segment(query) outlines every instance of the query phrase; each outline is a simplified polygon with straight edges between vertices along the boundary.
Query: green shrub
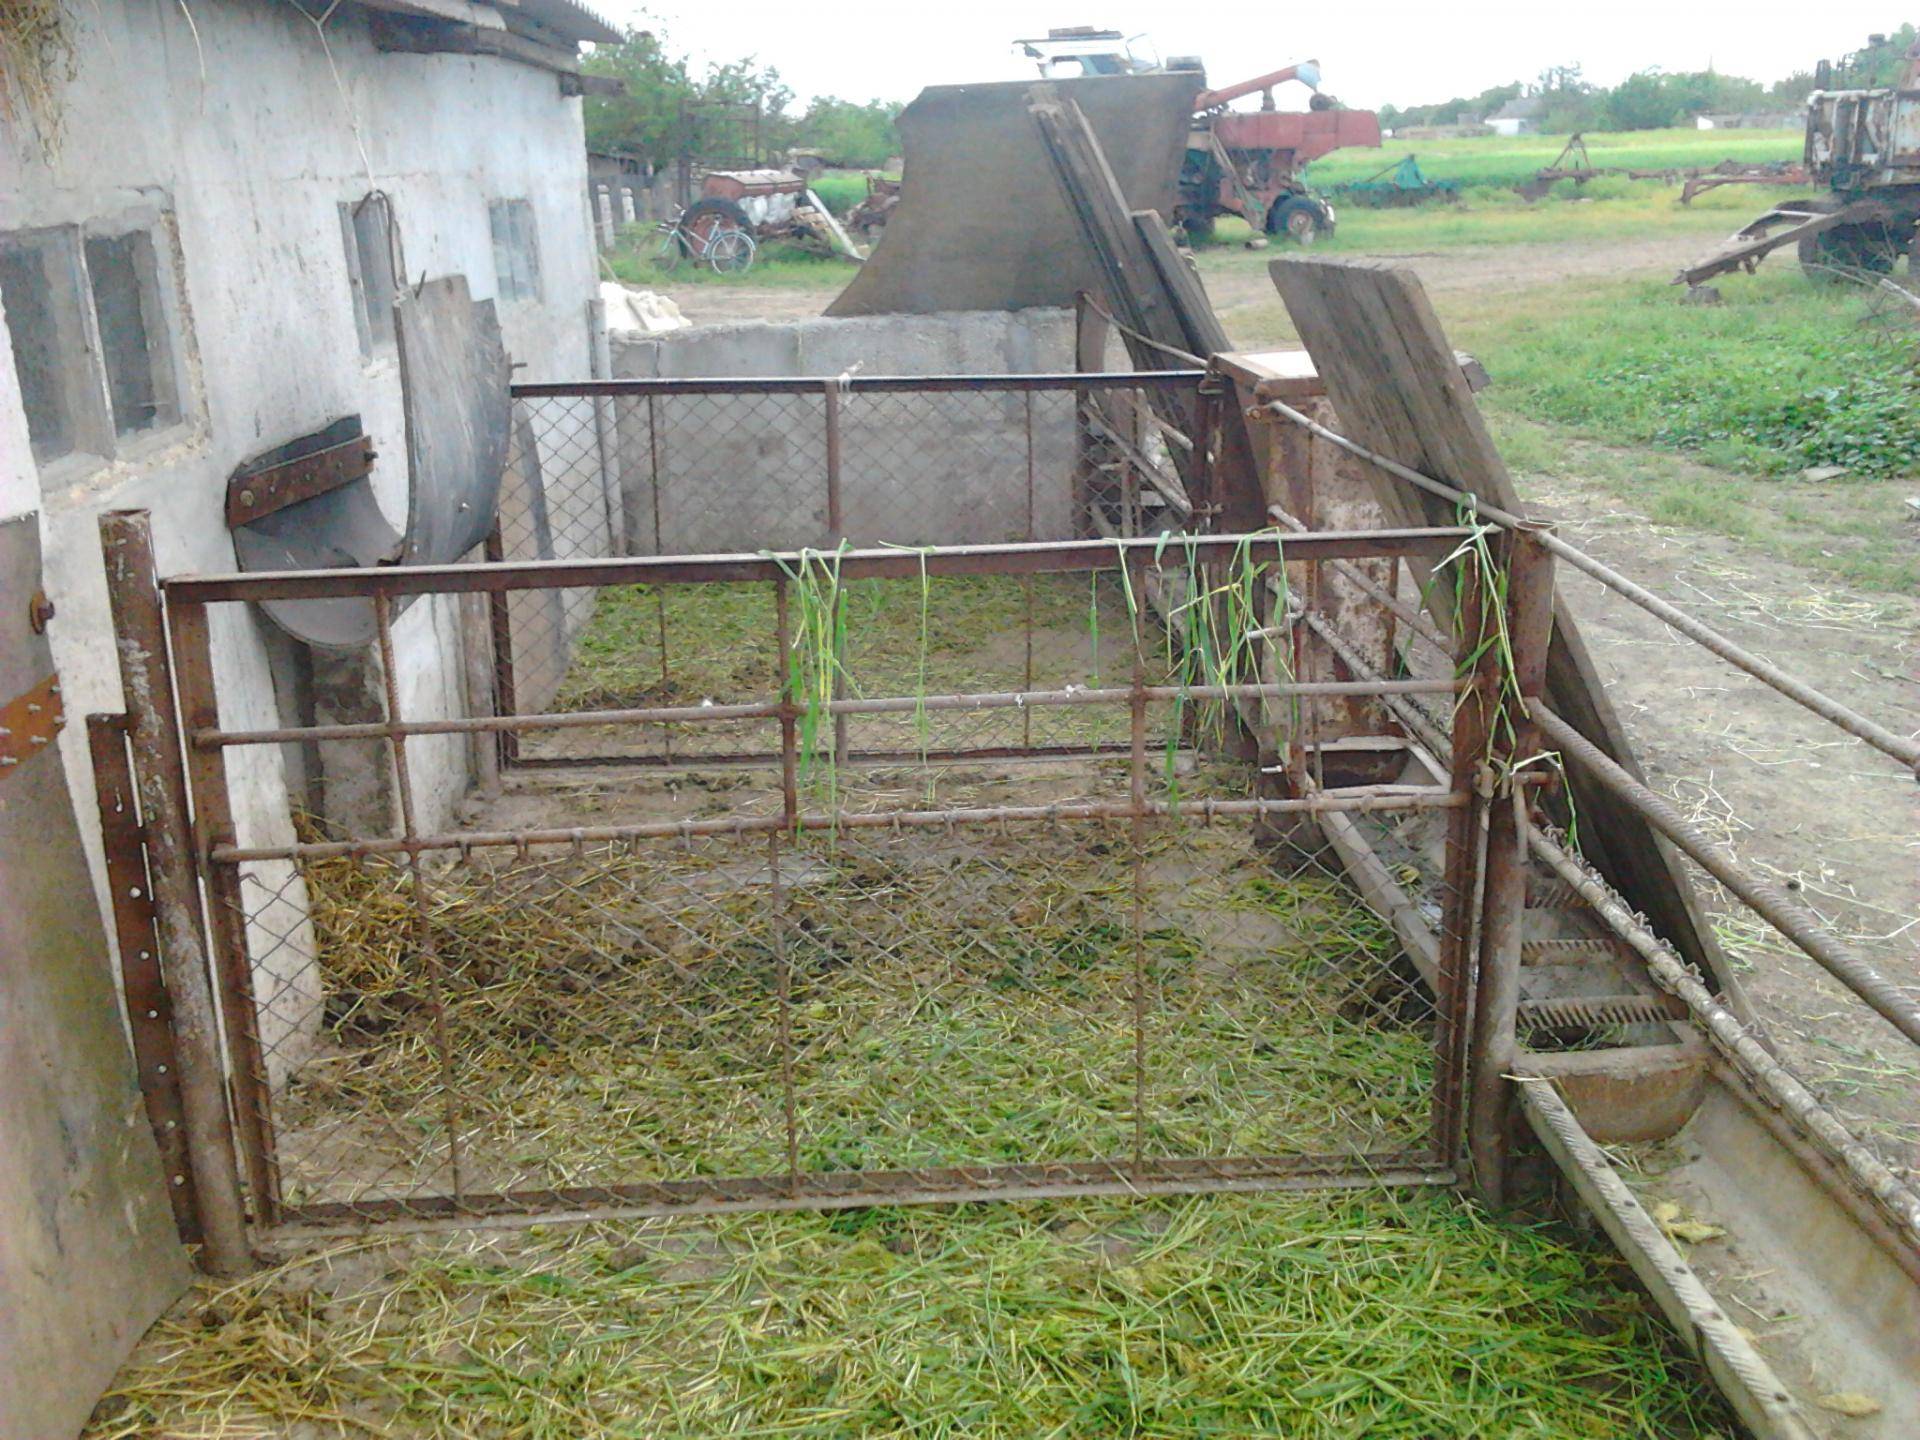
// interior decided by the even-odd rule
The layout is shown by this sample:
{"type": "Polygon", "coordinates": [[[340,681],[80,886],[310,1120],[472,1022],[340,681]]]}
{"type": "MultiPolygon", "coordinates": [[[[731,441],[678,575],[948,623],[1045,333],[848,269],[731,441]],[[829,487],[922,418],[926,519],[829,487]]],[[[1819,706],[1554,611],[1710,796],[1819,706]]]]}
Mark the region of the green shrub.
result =
{"type": "Polygon", "coordinates": [[[1888,476],[1920,470],[1920,389],[1915,376],[1918,337],[1904,317],[1876,317],[1866,293],[1809,286],[1789,265],[1769,274],[1729,283],[1728,304],[1711,310],[1680,306],[1672,287],[1641,284],[1594,294],[1515,330],[1483,352],[1507,404],[1528,416],[1617,441],[1637,441],[1695,453],[1715,464],[1764,473],[1790,473],[1812,466],[1839,465],[1861,476],[1888,476]]]}

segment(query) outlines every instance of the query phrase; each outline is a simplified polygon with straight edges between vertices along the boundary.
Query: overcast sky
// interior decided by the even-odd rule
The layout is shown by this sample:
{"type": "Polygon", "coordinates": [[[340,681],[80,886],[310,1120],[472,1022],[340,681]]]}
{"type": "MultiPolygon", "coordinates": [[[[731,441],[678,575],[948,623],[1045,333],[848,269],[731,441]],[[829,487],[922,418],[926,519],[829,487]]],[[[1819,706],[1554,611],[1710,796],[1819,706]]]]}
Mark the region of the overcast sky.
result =
{"type": "Polygon", "coordinates": [[[1814,5],[1699,3],[1695,0],[1503,3],[1399,3],[1395,0],[1322,0],[1315,4],[1077,0],[1067,4],[890,0],[644,0],[588,0],[615,22],[662,28],[675,46],[708,61],[753,54],[774,65],[803,100],[816,94],[908,100],[927,84],[1026,77],[1033,68],[1013,55],[1009,40],[1060,25],[1094,24],[1149,34],[1162,55],[1199,54],[1217,85],[1308,57],[1322,61],[1325,88],[1351,105],[1413,104],[1468,94],[1515,79],[1531,79],[1549,65],[1578,63],[1593,82],[1608,84],[1649,65],[1671,70],[1715,69],[1768,81],[1860,46],[1870,32],[1894,29],[1905,17],[1885,5],[1829,0],[1814,5]]]}

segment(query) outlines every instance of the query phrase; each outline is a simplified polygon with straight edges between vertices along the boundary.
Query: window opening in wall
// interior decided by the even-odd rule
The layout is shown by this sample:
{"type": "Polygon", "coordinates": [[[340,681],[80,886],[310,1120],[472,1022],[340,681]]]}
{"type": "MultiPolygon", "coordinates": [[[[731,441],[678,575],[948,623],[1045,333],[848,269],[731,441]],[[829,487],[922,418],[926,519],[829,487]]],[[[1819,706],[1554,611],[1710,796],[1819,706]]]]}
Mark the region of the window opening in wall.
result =
{"type": "Polygon", "coordinates": [[[395,347],[393,305],[402,268],[390,202],[384,194],[374,192],[355,202],[345,202],[339,207],[356,323],[362,354],[368,360],[395,347]]]}
{"type": "Polygon", "coordinates": [[[0,296],[10,334],[13,359],[26,414],[33,457],[40,465],[98,443],[91,420],[98,407],[91,392],[94,384],[84,325],[75,229],[63,228],[0,235],[0,296]]]}
{"type": "Polygon", "coordinates": [[[538,299],[541,292],[535,219],[530,202],[524,199],[506,199],[490,202],[489,216],[497,279],[496,294],[502,302],[538,299]]]}
{"type": "Polygon", "coordinates": [[[150,231],[136,230],[121,234],[88,236],[83,246],[100,342],[109,408],[115,435],[123,437],[176,423],[180,418],[175,371],[163,307],[154,245],[150,231]]]}

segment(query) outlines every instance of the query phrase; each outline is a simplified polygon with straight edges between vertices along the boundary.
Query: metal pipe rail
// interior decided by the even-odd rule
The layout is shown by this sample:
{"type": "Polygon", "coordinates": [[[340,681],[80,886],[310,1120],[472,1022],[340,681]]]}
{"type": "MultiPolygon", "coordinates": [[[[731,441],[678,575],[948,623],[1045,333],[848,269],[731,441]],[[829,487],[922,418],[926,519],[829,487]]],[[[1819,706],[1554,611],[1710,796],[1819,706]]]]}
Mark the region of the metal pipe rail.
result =
{"type": "MultiPolygon", "coordinates": [[[[1544,544],[1556,555],[1725,660],[1833,724],[1907,766],[1920,781],[1920,740],[1900,735],[1808,685],[1726,637],[1550,532],[1543,536],[1544,544]]],[[[1525,519],[1458,488],[1414,470],[1353,441],[1280,401],[1267,401],[1253,408],[1283,418],[1410,484],[1468,507],[1473,513],[1508,529],[1526,523],[1525,519]]]]}
{"type": "Polygon", "coordinates": [[[527,561],[179,576],[161,583],[170,601],[194,603],[468,593],[645,584],[794,580],[803,565],[828,566],[841,580],[1032,574],[1101,571],[1157,562],[1165,555],[1230,556],[1243,547],[1259,558],[1270,548],[1273,560],[1312,563],[1339,558],[1443,557],[1475,530],[1455,526],[1353,531],[1323,531],[1296,537],[1267,534],[1172,535],[916,548],[911,547],[527,561]]]}
{"type": "Polygon", "coordinates": [[[1914,1043],[1920,1044],[1920,1004],[1881,974],[1840,937],[1771,882],[1755,876],[1742,868],[1729,850],[1710,841],[1668,801],[1638,781],[1544,704],[1533,700],[1528,710],[1549,741],[1628,805],[1776,929],[1914,1043]]]}
{"type": "Polygon", "coordinates": [[[1260,817],[1277,814],[1370,813],[1464,808],[1468,796],[1439,787],[1411,793],[1342,794],[1226,800],[1094,802],[1037,806],[859,812],[815,812],[564,828],[462,832],[343,841],[298,842],[277,846],[214,846],[209,857],[219,864],[348,857],[507,848],[523,851],[533,846],[559,846],[739,836],[791,831],[835,832],[840,829],[916,829],[1015,824],[1107,823],[1124,820],[1199,816],[1206,824],[1222,817],[1260,817]]]}
{"type": "Polygon", "coordinates": [[[563,398],[604,398],[728,394],[788,394],[817,395],[825,383],[844,393],[939,393],[991,391],[1072,391],[1093,388],[1179,387],[1197,385],[1207,373],[1203,365],[1199,368],[1140,371],[937,375],[919,376],[866,375],[793,377],[638,378],[517,383],[509,388],[514,399],[563,398]]]}
{"type": "MultiPolygon", "coordinates": [[[[1320,681],[1221,685],[1149,685],[1138,687],[968,693],[920,697],[900,696],[834,700],[820,704],[818,714],[841,716],[1109,705],[1117,707],[1131,703],[1136,695],[1150,702],[1255,698],[1369,696],[1460,693],[1464,682],[1448,679],[1405,679],[1397,680],[1320,681]]],[[[278,744],[291,742],[568,729],[607,725],[706,724],[755,719],[778,719],[807,713],[803,707],[772,702],[547,713],[522,716],[463,717],[394,723],[376,721],[242,731],[202,730],[192,733],[192,744],[205,748],[278,744]]]]}

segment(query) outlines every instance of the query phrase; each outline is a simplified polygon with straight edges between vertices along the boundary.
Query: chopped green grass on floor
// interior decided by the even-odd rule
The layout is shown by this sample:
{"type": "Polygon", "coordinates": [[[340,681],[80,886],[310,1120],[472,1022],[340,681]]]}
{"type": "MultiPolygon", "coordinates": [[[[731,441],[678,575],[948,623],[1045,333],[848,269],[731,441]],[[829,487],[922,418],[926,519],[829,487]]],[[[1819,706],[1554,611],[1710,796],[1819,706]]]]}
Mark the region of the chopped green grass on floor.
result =
{"type": "Polygon", "coordinates": [[[876,1437],[1288,1436],[1290,1440],[1704,1440],[1736,1433],[1702,1375],[1673,1345],[1619,1262],[1579,1246],[1555,1226],[1491,1220],[1446,1192],[1311,1197],[1233,1196],[1131,1201],[1110,1199],[748,1216],[400,1243],[354,1242],[229,1286],[206,1281],[149,1337],[97,1413],[86,1440],[473,1436],[473,1440],[749,1436],[876,1437]]]}

